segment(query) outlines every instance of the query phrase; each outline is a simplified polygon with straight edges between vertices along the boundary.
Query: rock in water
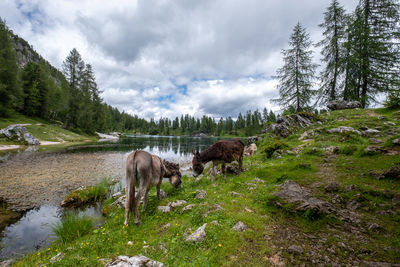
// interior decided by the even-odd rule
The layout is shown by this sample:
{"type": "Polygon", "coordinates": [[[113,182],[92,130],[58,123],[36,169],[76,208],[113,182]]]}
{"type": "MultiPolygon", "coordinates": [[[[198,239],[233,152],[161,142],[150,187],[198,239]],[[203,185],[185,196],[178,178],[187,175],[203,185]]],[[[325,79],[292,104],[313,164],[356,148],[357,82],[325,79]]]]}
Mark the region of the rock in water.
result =
{"type": "Polygon", "coordinates": [[[327,107],[331,110],[339,110],[348,109],[361,108],[362,106],[360,102],[358,101],[345,101],[335,100],[337,101],[332,101],[327,104],[327,107]]]}
{"type": "Polygon", "coordinates": [[[130,256],[118,256],[116,260],[114,260],[111,262],[107,263],[106,267],[167,267],[163,263],[152,260],[142,255],[137,255],[139,256],[128,257],[130,256]]]}
{"type": "Polygon", "coordinates": [[[205,227],[207,226],[207,223],[205,223],[189,236],[186,239],[186,241],[200,242],[204,240],[206,237],[205,227]]]}

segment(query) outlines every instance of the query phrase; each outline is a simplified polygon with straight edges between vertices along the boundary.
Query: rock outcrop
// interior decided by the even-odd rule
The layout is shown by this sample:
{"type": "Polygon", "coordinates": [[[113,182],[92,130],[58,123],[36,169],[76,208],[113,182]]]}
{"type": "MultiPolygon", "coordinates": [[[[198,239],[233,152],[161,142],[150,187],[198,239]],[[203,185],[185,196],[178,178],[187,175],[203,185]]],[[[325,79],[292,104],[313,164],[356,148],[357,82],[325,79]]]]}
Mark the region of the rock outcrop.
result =
{"type": "Polygon", "coordinates": [[[5,128],[0,130],[0,136],[4,135],[6,137],[11,140],[15,140],[22,143],[29,145],[39,145],[39,140],[29,133],[25,127],[20,124],[15,124],[17,125],[11,125],[5,128]]]}
{"type": "Polygon", "coordinates": [[[295,128],[300,127],[302,128],[307,127],[315,123],[316,120],[312,114],[306,113],[297,113],[299,114],[295,114],[284,116],[279,116],[276,123],[271,124],[265,128],[262,132],[263,133],[272,133],[278,136],[283,137],[288,137],[295,128]]]}
{"type": "Polygon", "coordinates": [[[362,106],[360,102],[358,101],[351,101],[335,100],[337,101],[332,101],[327,104],[327,107],[331,110],[339,110],[348,109],[361,108],[362,106]]]}

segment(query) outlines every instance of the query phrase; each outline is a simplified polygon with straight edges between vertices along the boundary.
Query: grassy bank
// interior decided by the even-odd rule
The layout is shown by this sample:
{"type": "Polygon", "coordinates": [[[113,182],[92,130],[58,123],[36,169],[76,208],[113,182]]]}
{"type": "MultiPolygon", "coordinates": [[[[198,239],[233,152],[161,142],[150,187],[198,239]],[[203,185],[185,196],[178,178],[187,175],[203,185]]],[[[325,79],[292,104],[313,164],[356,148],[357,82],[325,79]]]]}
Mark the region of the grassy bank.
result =
{"type": "MultiPolygon", "coordinates": [[[[39,118],[35,118],[27,117],[23,115],[18,113],[14,113],[11,117],[7,118],[0,118],[0,129],[1,129],[13,124],[26,124],[25,126],[30,133],[41,141],[54,142],[59,142],[60,144],[67,143],[78,143],[97,140],[99,138],[96,136],[91,136],[79,134],[64,129],[62,123],[50,123],[46,121],[39,118]]],[[[20,143],[10,140],[4,137],[0,137],[0,145],[20,145],[20,143]]]]}
{"type": "MultiPolygon", "coordinates": [[[[400,263],[400,221],[399,206],[394,201],[394,195],[400,191],[400,181],[395,179],[376,180],[369,172],[400,165],[399,148],[391,144],[391,140],[399,137],[400,113],[382,109],[372,110],[357,110],[337,111],[321,116],[322,124],[316,124],[306,129],[301,129],[285,139],[266,138],[260,142],[256,155],[245,159],[244,166],[246,171],[239,176],[229,175],[224,180],[220,175],[214,183],[206,175],[199,180],[183,176],[183,187],[176,189],[164,182],[162,187],[169,197],[159,201],[155,197],[155,189],[151,190],[147,209],[141,216],[141,226],[134,225],[132,219],[130,225],[124,226],[124,210],[115,206],[109,207],[105,224],[85,235],[75,236],[69,240],[54,242],[51,247],[29,255],[14,265],[19,266],[35,266],[48,265],[51,258],[60,252],[64,253],[63,258],[54,265],[61,266],[103,266],[107,262],[119,255],[136,255],[141,254],[170,266],[264,266],[284,262],[289,265],[304,263],[308,265],[362,265],[366,262],[379,262],[400,263]],[[317,198],[330,202],[338,209],[348,209],[349,203],[357,203],[358,207],[351,211],[361,220],[357,225],[327,216],[315,217],[311,214],[294,212],[290,205],[279,205],[280,200],[272,194],[280,189],[280,184],[290,179],[307,188],[317,198]],[[330,134],[327,130],[338,126],[350,126],[356,129],[373,128],[381,132],[374,137],[383,141],[379,146],[393,152],[382,154],[365,154],[365,148],[373,143],[369,137],[356,134],[330,134]],[[203,242],[195,243],[185,241],[185,235],[194,231],[207,222],[206,231],[207,236],[203,242]],[[185,200],[187,204],[175,208],[169,213],[161,213],[157,207],[177,200],[185,200]],[[328,192],[323,188],[330,182],[337,182],[340,188],[334,193],[328,192]],[[244,232],[233,231],[232,227],[240,221],[248,226],[244,232]],[[301,246],[303,252],[291,253],[287,248],[293,245],[301,246]],[[206,190],[207,196],[203,199],[196,199],[196,190],[206,190]],[[305,130],[314,130],[305,140],[298,140],[305,130]],[[281,148],[281,154],[275,157],[269,152],[281,148]],[[182,208],[189,204],[194,204],[193,209],[182,212],[182,208]],[[373,223],[380,227],[370,227],[373,223]]],[[[114,201],[107,200],[106,205],[114,201]]]]}

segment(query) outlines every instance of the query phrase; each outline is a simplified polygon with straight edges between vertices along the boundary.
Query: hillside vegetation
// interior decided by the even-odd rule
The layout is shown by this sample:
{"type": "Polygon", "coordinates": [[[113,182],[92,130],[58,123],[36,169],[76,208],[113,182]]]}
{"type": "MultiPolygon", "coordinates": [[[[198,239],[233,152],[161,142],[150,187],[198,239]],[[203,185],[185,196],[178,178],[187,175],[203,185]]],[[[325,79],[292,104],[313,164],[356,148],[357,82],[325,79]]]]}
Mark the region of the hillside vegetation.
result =
{"type": "Polygon", "coordinates": [[[183,176],[183,188],[176,189],[167,183],[162,185],[168,196],[159,202],[154,196],[154,188],[151,192],[147,209],[141,216],[142,225],[123,225],[124,209],[112,204],[115,199],[106,199],[104,211],[107,217],[104,225],[70,241],[56,241],[49,248],[27,256],[15,266],[37,266],[49,264],[52,257],[62,252],[55,266],[101,266],[120,255],[137,255],[141,254],[170,266],[258,266],[273,265],[278,266],[298,264],[334,266],[345,265],[353,266],[358,265],[376,266],[377,262],[400,263],[400,225],[399,202],[400,183],[399,174],[377,178],[374,172],[400,166],[400,147],[392,145],[392,140],[399,137],[400,112],[381,109],[356,110],[337,111],[320,116],[320,122],[305,129],[299,129],[287,138],[266,137],[260,141],[257,154],[245,159],[245,172],[238,176],[229,174],[225,180],[220,175],[214,183],[205,175],[199,179],[183,176]],[[336,212],[326,213],[313,209],[299,209],[296,203],[289,203],[277,196],[283,185],[294,182],[336,212]],[[373,136],[362,136],[357,133],[330,133],[326,131],[338,126],[349,126],[356,130],[377,129],[373,136]],[[201,242],[188,242],[186,237],[205,223],[206,238],[201,242]],[[168,213],[161,213],[156,206],[165,206],[177,200],[186,200],[185,204],[175,207],[168,213]],[[382,140],[376,153],[367,149],[375,139],[382,140]],[[236,231],[231,228],[240,221],[247,227],[244,231],[236,231]],[[280,148],[279,153],[267,153],[272,147],[280,148]],[[198,198],[200,189],[207,193],[203,199],[198,198]],[[190,210],[182,211],[188,204],[194,204],[190,210]],[[309,136],[304,135],[299,139],[306,130],[309,136]],[[344,218],[337,214],[345,214],[344,218]]]}
{"type": "MultiPolygon", "coordinates": [[[[43,143],[50,142],[49,144],[53,144],[55,142],[62,144],[62,143],[69,144],[72,142],[78,142],[93,141],[97,140],[97,137],[83,134],[79,134],[65,129],[63,128],[61,123],[57,123],[55,122],[51,123],[48,121],[38,118],[34,118],[25,116],[18,113],[12,113],[14,114],[7,118],[0,118],[0,129],[5,128],[10,125],[17,124],[23,124],[32,135],[37,138],[43,143]]],[[[0,145],[21,145],[21,143],[9,139],[5,137],[0,137],[0,145]]]]}

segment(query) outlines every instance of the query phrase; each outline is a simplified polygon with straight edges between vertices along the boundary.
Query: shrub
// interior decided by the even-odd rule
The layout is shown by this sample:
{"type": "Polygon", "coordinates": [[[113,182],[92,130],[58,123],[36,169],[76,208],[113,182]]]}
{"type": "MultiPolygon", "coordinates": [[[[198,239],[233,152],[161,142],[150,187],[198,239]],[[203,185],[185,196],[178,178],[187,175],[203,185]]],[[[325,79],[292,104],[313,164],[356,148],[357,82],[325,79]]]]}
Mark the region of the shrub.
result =
{"type": "Polygon", "coordinates": [[[74,240],[78,238],[87,234],[93,230],[94,226],[93,221],[89,217],[85,216],[81,216],[74,212],[67,212],[59,223],[53,226],[53,231],[56,236],[64,243],[74,240]]]}

